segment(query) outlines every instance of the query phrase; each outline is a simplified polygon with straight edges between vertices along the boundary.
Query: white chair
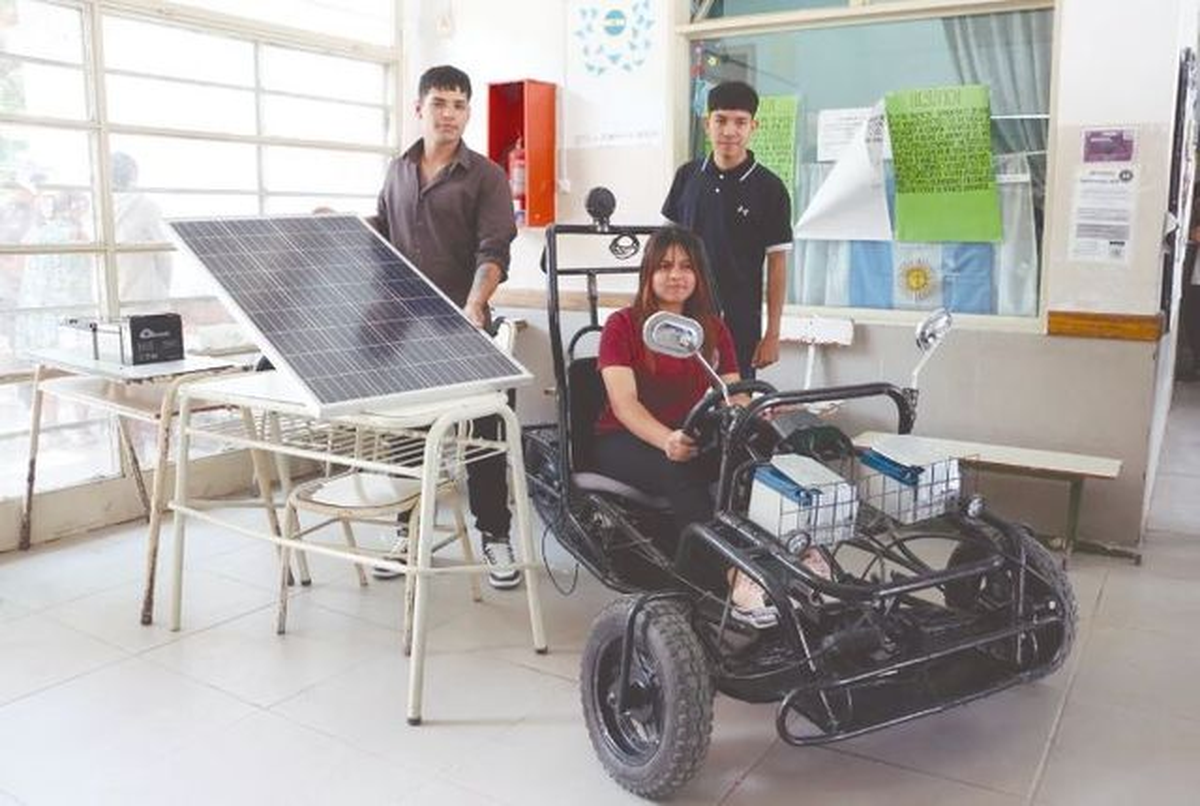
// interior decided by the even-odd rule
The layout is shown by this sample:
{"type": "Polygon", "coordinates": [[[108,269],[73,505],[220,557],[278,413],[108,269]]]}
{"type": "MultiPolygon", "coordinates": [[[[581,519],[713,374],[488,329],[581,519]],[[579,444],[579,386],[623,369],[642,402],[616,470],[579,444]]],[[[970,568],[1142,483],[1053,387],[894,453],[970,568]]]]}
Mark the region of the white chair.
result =
{"type": "MultiPolygon", "coordinates": [[[[285,556],[292,551],[304,552],[301,541],[303,537],[334,523],[339,525],[347,547],[358,552],[363,559],[355,561],[360,586],[369,584],[364,565],[377,566],[401,572],[405,578],[405,591],[402,623],[405,653],[411,652],[414,579],[406,563],[383,558],[384,551],[372,551],[360,548],[352,527],[353,523],[377,524],[392,530],[406,515],[409,539],[409,557],[416,557],[420,532],[420,480],[362,471],[354,471],[317,479],[296,486],[289,495],[283,520],[284,539],[298,541],[295,549],[284,549],[285,556]],[[297,530],[297,515],[303,511],[322,519],[316,524],[297,530]]],[[[466,525],[461,496],[458,491],[459,479],[456,474],[439,485],[437,492],[439,501],[446,504],[453,518],[453,529],[445,530],[435,524],[436,533],[448,535],[434,546],[434,551],[455,540],[460,542],[466,563],[474,564],[475,560],[466,525]]],[[[287,578],[288,556],[281,559],[281,580],[278,605],[277,632],[282,635],[286,629],[288,594],[287,578]]],[[[481,601],[482,595],[478,575],[473,573],[469,577],[473,601],[481,601]]]]}
{"type": "MultiPolygon", "coordinates": [[[[285,547],[282,553],[277,618],[277,634],[286,632],[290,554],[293,550],[304,556],[303,537],[335,523],[339,524],[346,546],[361,556],[355,563],[360,586],[368,585],[365,565],[397,571],[406,578],[402,624],[405,654],[411,653],[415,578],[408,564],[383,557],[385,551],[360,549],[351,523],[377,524],[392,529],[407,514],[408,560],[416,559],[420,532],[420,479],[356,470],[310,481],[296,486],[288,494],[283,521],[283,539],[296,542],[295,547],[285,547]],[[297,515],[304,511],[321,519],[318,523],[301,529],[297,515]]],[[[438,503],[444,503],[452,514],[453,526],[448,529],[433,523],[431,532],[441,537],[432,548],[434,552],[455,540],[459,541],[466,564],[475,565],[476,561],[468,533],[459,485],[464,479],[463,440],[469,437],[469,423],[459,426],[457,448],[447,467],[447,476],[437,487],[438,503]]],[[[494,337],[495,344],[508,354],[512,353],[519,322],[502,320],[494,337]]],[[[482,600],[479,572],[468,575],[472,599],[477,602],[482,600]]],[[[386,451],[388,447],[376,444],[372,449],[386,451]]]]}

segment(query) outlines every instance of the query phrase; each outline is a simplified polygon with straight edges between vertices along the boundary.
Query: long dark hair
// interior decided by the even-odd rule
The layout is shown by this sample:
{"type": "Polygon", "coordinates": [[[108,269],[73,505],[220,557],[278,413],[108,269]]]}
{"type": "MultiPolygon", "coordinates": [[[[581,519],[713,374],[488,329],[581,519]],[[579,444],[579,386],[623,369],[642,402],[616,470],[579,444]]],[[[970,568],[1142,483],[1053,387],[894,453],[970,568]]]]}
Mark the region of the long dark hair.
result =
{"type": "MultiPolygon", "coordinates": [[[[704,332],[703,354],[710,362],[714,360],[717,347],[720,323],[704,260],[704,249],[698,237],[689,230],[672,225],[662,227],[652,235],[644,248],[637,293],[632,308],[633,319],[639,336],[645,321],[660,308],[659,300],[655,295],[652,282],[654,275],[671,247],[677,246],[685,253],[691,263],[696,282],[694,290],[684,305],[683,314],[696,320],[702,325],[704,332]]],[[[648,362],[653,367],[653,354],[647,353],[648,362]]]]}

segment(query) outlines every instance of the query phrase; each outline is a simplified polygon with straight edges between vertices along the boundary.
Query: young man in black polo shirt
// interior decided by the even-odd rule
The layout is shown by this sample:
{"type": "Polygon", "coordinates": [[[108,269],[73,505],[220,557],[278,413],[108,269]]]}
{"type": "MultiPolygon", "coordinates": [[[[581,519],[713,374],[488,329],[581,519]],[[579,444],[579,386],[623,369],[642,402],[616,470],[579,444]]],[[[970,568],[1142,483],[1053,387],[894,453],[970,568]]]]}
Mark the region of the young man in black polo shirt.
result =
{"type": "Polygon", "coordinates": [[[758,94],[745,82],[725,82],[713,88],[708,95],[705,127],[712,145],[712,153],[679,167],[661,213],[669,220],[694,231],[703,240],[724,315],[734,337],[742,378],[754,377],[755,370],[776,363],[779,353],[780,322],[786,287],[786,253],[792,249],[791,208],[787,189],[777,176],[756,161],[747,144],[757,125],[758,94]],[[764,257],[767,265],[767,323],[764,331],[762,317],[764,257]]]}
{"type": "MultiPolygon", "coordinates": [[[[488,301],[507,275],[511,243],[517,234],[508,181],[502,169],[485,156],[469,149],[461,139],[470,117],[471,84],[468,75],[453,66],[429,68],[420,78],[417,111],[423,137],[390,163],[378,201],[377,229],[481,329],[489,323],[488,301]]],[[[489,566],[489,580],[494,588],[512,588],[520,583],[520,572],[510,567],[515,562],[509,542],[510,517],[505,457],[501,455],[473,462],[467,466],[469,502],[483,541],[483,554],[489,566]]],[[[474,421],[474,435],[486,439],[498,439],[500,418],[491,416],[474,421]]],[[[403,558],[407,553],[407,539],[402,533],[392,556],[403,558]]],[[[375,576],[396,576],[379,568],[375,576]]]]}

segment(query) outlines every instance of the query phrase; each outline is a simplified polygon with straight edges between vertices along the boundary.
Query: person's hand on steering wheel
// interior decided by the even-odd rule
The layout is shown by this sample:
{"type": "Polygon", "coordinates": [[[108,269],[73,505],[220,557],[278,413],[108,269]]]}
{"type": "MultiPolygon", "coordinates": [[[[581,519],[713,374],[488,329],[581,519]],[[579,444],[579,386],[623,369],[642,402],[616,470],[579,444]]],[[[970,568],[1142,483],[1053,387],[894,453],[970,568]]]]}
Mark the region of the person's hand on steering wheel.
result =
{"type": "Polygon", "coordinates": [[[670,432],[665,441],[663,447],[664,452],[668,459],[675,462],[685,462],[694,459],[698,453],[698,448],[694,439],[686,434],[681,428],[670,432]]]}

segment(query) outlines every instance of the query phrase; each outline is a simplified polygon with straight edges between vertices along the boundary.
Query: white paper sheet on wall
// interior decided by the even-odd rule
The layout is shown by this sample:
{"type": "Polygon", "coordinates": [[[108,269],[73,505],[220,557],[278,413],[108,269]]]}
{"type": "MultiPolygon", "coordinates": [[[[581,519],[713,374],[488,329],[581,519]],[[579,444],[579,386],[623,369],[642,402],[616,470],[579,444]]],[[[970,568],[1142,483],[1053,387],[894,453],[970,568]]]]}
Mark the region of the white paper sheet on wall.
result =
{"type": "Polygon", "coordinates": [[[1111,164],[1103,167],[1091,165],[1079,169],[1075,183],[1072,213],[1069,229],[1068,257],[1070,261],[1125,266],[1131,265],[1133,224],[1136,211],[1138,180],[1138,168],[1133,164],[1111,164]]]}
{"type": "Polygon", "coordinates": [[[569,0],[566,11],[566,74],[564,88],[564,147],[571,148],[641,145],[656,145],[662,141],[669,107],[660,100],[667,94],[664,69],[667,38],[665,0],[569,0]]]}
{"type": "MultiPolygon", "coordinates": [[[[859,128],[872,115],[872,107],[856,107],[852,108],[828,109],[818,111],[817,162],[834,162],[839,159],[843,151],[852,141],[859,128]]],[[[891,143],[887,131],[885,117],[884,121],[883,154],[884,159],[891,159],[891,143]]]]}
{"type": "Polygon", "coordinates": [[[793,227],[796,239],[890,241],[893,237],[887,202],[883,165],[886,129],[883,105],[881,101],[862,122],[825,181],[793,227]]]}

